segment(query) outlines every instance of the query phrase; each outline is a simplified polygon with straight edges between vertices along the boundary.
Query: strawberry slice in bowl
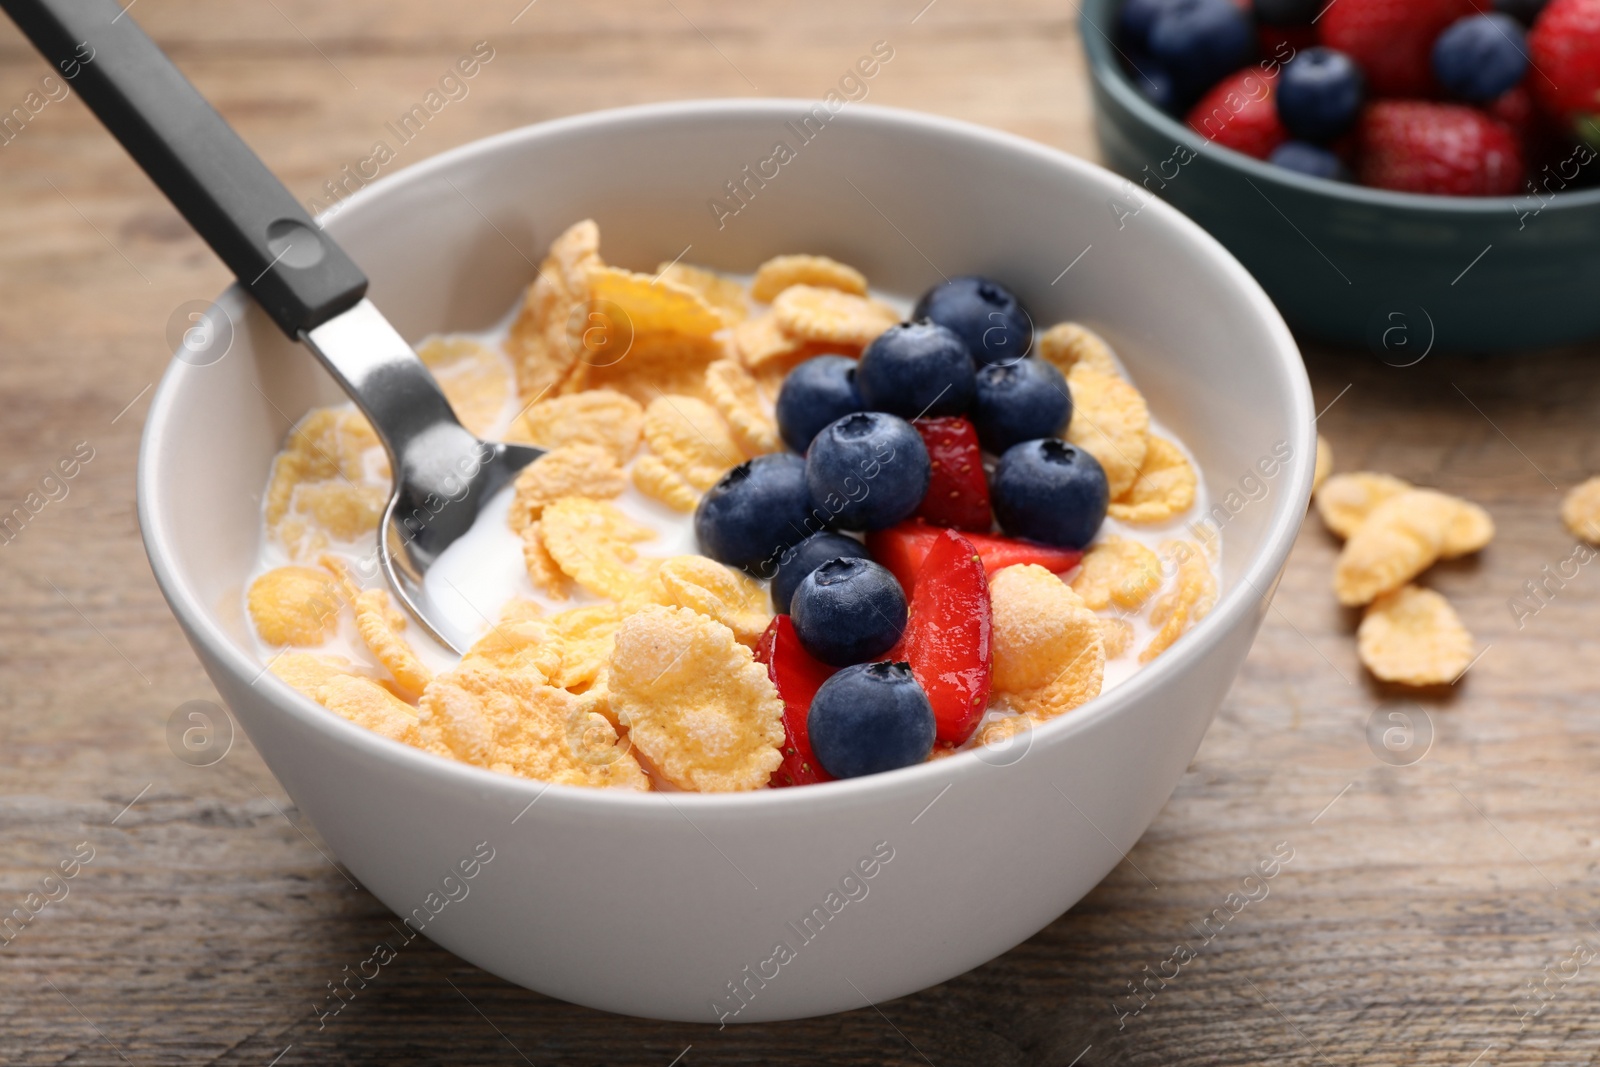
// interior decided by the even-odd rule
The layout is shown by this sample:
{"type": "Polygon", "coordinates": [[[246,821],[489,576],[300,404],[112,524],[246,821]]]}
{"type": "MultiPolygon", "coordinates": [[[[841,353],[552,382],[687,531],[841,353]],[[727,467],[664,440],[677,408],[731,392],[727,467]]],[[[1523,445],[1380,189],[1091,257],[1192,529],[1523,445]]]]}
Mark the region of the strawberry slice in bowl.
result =
{"type": "Polygon", "coordinates": [[[823,683],[835,673],[835,669],[815,659],[803,648],[789,615],[777,615],[757,643],[755,660],[768,666],[768,674],[784,704],[783,719],[785,734],[782,750],[783,761],[769,783],[774,787],[797,786],[834,780],[816,759],[811,746],[807,723],[811,703],[823,683]]]}
{"type": "Polygon", "coordinates": [[[922,438],[930,459],[931,479],[915,515],[933,525],[973,531],[988,531],[993,525],[989,491],[977,432],[972,422],[962,415],[916,419],[913,425],[922,438]]]}
{"type": "MultiPolygon", "coordinates": [[[[893,573],[909,596],[914,596],[919,573],[943,530],[917,520],[911,520],[885,530],[872,532],[867,537],[867,546],[874,559],[893,573]]],[[[1019,564],[1038,564],[1057,574],[1072,570],[1082,558],[1082,552],[1074,549],[1059,548],[994,534],[964,532],[963,536],[973,547],[988,574],[1008,566],[1019,564]]]]}
{"type": "Polygon", "coordinates": [[[972,541],[953,530],[936,531],[919,572],[906,631],[889,659],[907,662],[933,708],[939,745],[959,745],[969,738],[987,708],[993,667],[990,600],[986,567],[972,541]]]}

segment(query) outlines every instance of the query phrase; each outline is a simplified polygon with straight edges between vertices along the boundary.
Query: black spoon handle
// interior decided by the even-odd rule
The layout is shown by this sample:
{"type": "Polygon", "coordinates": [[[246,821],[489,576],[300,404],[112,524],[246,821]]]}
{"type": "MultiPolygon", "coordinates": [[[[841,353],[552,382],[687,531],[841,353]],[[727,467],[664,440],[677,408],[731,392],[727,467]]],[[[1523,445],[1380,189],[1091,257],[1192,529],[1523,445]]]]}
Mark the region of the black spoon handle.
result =
{"type": "Polygon", "coordinates": [[[0,5],[61,74],[279,326],[294,338],[356,304],[366,292],[367,279],[357,266],[315,223],[290,193],[115,0],[0,0],[0,5]]]}

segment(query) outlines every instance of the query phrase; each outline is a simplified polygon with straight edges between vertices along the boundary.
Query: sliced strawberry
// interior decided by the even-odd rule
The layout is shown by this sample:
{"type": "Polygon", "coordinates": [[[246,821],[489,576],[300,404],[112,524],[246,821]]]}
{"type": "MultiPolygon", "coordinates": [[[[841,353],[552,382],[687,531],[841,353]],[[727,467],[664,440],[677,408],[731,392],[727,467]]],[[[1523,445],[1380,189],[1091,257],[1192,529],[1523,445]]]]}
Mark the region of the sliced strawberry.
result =
{"type": "Polygon", "coordinates": [[[818,689],[835,671],[830,667],[815,660],[802,646],[788,615],[777,615],[758,642],[755,659],[767,666],[769,675],[784,704],[785,739],[782,750],[783,761],[769,782],[772,787],[796,786],[834,780],[817,762],[810,744],[807,723],[811,703],[818,689]]]}
{"type": "Polygon", "coordinates": [[[959,745],[969,737],[987,707],[992,674],[991,609],[985,564],[971,540],[949,529],[936,531],[919,573],[910,607],[910,617],[903,639],[890,654],[891,661],[906,661],[932,705],[937,725],[937,741],[942,744],[959,745]]]}
{"type": "MultiPolygon", "coordinates": [[[[868,533],[866,544],[874,559],[892,572],[910,597],[914,594],[917,576],[941,531],[915,519],[884,530],[868,533]]],[[[1038,564],[1055,573],[1062,573],[1076,566],[1083,555],[1080,551],[1053,547],[993,534],[965,533],[965,537],[972,544],[989,574],[1014,564],[1038,564]]]]}
{"type": "Polygon", "coordinates": [[[975,428],[969,420],[960,415],[917,419],[914,424],[925,444],[931,464],[931,481],[915,515],[934,525],[981,532],[990,530],[993,523],[988,486],[982,463],[982,454],[975,428]]]}

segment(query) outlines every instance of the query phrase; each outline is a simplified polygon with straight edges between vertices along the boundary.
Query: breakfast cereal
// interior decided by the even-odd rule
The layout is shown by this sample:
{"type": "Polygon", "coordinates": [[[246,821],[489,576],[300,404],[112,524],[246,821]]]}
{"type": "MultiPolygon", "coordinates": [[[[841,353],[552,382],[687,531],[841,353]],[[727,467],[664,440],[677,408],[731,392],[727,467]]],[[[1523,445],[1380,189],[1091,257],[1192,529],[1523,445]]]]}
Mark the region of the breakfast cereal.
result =
{"type": "Polygon", "coordinates": [[[1084,361],[1072,365],[1067,379],[1073,402],[1073,413],[1065,439],[1091,453],[1104,469],[1112,500],[1116,501],[1132,488],[1138,477],[1148,449],[1150,418],[1144,398],[1129,382],[1117,374],[1098,369],[1084,361]]]}
{"type": "Polygon", "coordinates": [[[767,260],[757,268],[750,287],[750,297],[763,302],[771,302],[788,287],[799,285],[833,289],[858,296],[866,296],[868,292],[866,278],[860,271],[825,256],[813,255],[780,255],[767,260]]]}
{"type": "Polygon", "coordinates": [[[1568,530],[1575,536],[1590,542],[1600,541],[1600,475],[1586,480],[1568,492],[1561,505],[1561,517],[1568,530]]]}
{"type": "Polygon", "coordinates": [[[618,721],[627,727],[635,749],[671,784],[681,789],[705,791],[743,791],[763,786],[782,759],[778,749],[784,739],[781,700],[763,668],[728,627],[690,609],[648,606],[626,618],[617,631],[609,665],[608,686],[610,705],[618,721]]]}
{"type": "Polygon", "coordinates": [[[519,533],[531,523],[539,520],[549,505],[566,496],[583,496],[595,499],[609,499],[620,495],[626,487],[627,480],[612,454],[600,446],[579,444],[551,448],[520,472],[514,482],[514,497],[508,516],[511,528],[519,533]]]}
{"type": "MultiPolygon", "coordinates": [[[[978,496],[865,529],[826,511],[834,502],[767,500],[734,523],[787,523],[780,551],[759,562],[716,539],[717,502],[746,484],[791,484],[817,450],[797,456],[779,401],[796,369],[819,357],[869,362],[903,312],[874,295],[860,271],[821,255],[774,256],[747,282],[675,260],[644,274],[604,263],[597,226],[585,220],[558,236],[503,332],[427,338],[417,351],[471,431],[544,448],[428,573],[430,595],[465,639],[455,657],[402,615],[373,564],[377,527],[388,497],[389,466],[372,428],[348,405],[307,413],[275,461],[263,503],[264,552],[244,599],[257,639],[276,676],[333,712],[395,740],[494,771],[563,784],[635,790],[737,791],[821,781],[830,709],[853,705],[846,686],[914,688],[938,720],[939,742],[917,759],[998,742],[1082,706],[1162,653],[1205,616],[1216,600],[1217,530],[1206,521],[1205,490],[1189,452],[1162,428],[1102,337],[1071,321],[1040,331],[1015,359],[1034,356],[1065,374],[1060,453],[1100,487],[1105,509],[1078,541],[1037,543],[994,531],[988,480],[999,452],[985,460],[969,416],[895,416],[911,455],[939,448],[941,494],[978,496]],[[822,596],[820,577],[788,591],[789,612],[775,618],[773,601],[794,542],[826,526],[837,545],[873,562],[876,588],[901,596],[900,619],[865,602],[835,626],[897,627],[877,651],[826,664],[811,658],[818,630],[798,600],[822,596]],[[931,523],[938,514],[970,525],[953,533],[931,523]],[[825,729],[805,741],[809,709],[825,729]]],[[[859,467],[866,493],[839,478],[839,502],[887,506],[902,475],[882,450],[859,467]]],[[[1461,503],[1441,512],[1438,553],[1488,540],[1493,524],[1461,503]]],[[[827,563],[841,577],[864,571],[848,553],[827,563]]],[[[916,311],[940,322],[933,290],[916,311]]],[[[1004,289],[983,281],[985,300],[1004,289]]]]}
{"type": "Polygon", "coordinates": [[[1111,517],[1134,523],[1155,523],[1164,522],[1188,510],[1194,503],[1198,479],[1195,469],[1175,444],[1155,434],[1148,434],[1145,455],[1133,484],[1108,506],[1111,517]]]}
{"type": "Polygon", "coordinates": [[[1380,680],[1418,686],[1452,683],[1469,665],[1472,658],[1472,638],[1449,602],[1437,591],[1406,585],[1378,596],[1366,609],[1358,629],[1358,650],[1362,663],[1380,680]]]}

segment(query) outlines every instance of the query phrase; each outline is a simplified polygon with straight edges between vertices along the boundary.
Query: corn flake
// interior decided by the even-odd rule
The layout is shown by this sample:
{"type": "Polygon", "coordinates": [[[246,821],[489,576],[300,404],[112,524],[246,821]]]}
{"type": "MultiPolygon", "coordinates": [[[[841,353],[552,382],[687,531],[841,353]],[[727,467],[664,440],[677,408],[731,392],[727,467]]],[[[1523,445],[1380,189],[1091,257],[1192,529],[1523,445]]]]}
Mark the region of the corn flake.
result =
{"type": "Polygon", "coordinates": [[[1175,588],[1158,598],[1151,607],[1150,622],[1158,630],[1139,656],[1140,663],[1148,663],[1167,649],[1214,608],[1217,596],[1217,584],[1204,548],[1192,541],[1172,541],[1162,545],[1162,554],[1175,571],[1175,588]]]}
{"type": "Polygon", "coordinates": [[[749,457],[781,450],[784,446],[778,431],[772,404],[763,396],[760,382],[737,360],[725,359],[713,363],[706,369],[706,392],[712,404],[727,424],[740,448],[749,457]]]}
{"type": "Polygon", "coordinates": [[[1564,498],[1561,507],[1561,517],[1568,530],[1576,537],[1591,542],[1600,542],[1600,475],[1588,479],[1568,492],[1564,498]]]}
{"type": "Polygon", "coordinates": [[[596,499],[609,499],[620,495],[628,485],[623,472],[610,452],[596,445],[569,445],[551,449],[520,471],[515,481],[514,498],[508,514],[508,523],[513,531],[520,532],[540,518],[547,506],[564,497],[581,496],[596,499]]]}
{"type": "Polygon", "coordinates": [[[634,485],[640,492],[678,511],[691,512],[697,507],[701,493],[683,477],[658,457],[651,455],[644,455],[633,465],[631,472],[631,478],[634,485]]]}
{"type": "Polygon", "coordinates": [[[1133,626],[1128,620],[1121,618],[1102,618],[1100,622],[1107,660],[1118,658],[1128,651],[1132,644],[1134,636],[1133,626]]]}
{"type": "Polygon", "coordinates": [[[347,720],[381,735],[410,745],[420,745],[417,711],[369,677],[357,673],[358,668],[343,657],[294,652],[276,657],[270,666],[272,673],[301,693],[347,720]]]}
{"type": "Polygon", "coordinates": [[[1000,569],[989,580],[993,617],[994,691],[1014,709],[1045,720],[1071,710],[1100,694],[1106,656],[1100,621],[1069,586],[1042,566],[1020,565],[1000,569]]]}
{"type": "Polygon", "coordinates": [[[710,489],[726,471],[744,461],[744,456],[720,414],[710,405],[693,397],[662,395],[651,401],[645,412],[644,436],[652,452],[698,490],[710,489]]]}
{"type": "Polygon", "coordinates": [[[502,612],[500,618],[469,648],[459,666],[474,665],[505,674],[517,674],[545,684],[560,673],[563,661],[561,644],[548,625],[539,605],[531,601],[512,601],[502,612]]]}
{"type": "Polygon", "coordinates": [[[710,304],[702,293],[681,283],[619,268],[602,266],[592,269],[589,276],[592,304],[606,302],[621,310],[636,340],[642,335],[664,333],[696,338],[707,338],[727,324],[723,314],[710,304]]]}
{"type": "Polygon", "coordinates": [[[1110,348],[1105,341],[1092,331],[1078,323],[1068,322],[1056,325],[1038,337],[1036,343],[1038,357],[1053,365],[1065,375],[1069,375],[1074,368],[1081,365],[1108,375],[1121,376],[1110,348]]]}
{"type": "Polygon", "coordinates": [[[786,333],[774,315],[769,312],[741,323],[733,330],[733,344],[736,352],[746,366],[756,368],[775,360],[802,352],[807,347],[805,342],[786,333]]]}
{"type": "Polygon", "coordinates": [[[270,671],[286,684],[314,700],[316,692],[323,684],[340,675],[359,674],[362,669],[343,656],[298,652],[285,652],[274,657],[269,664],[270,671]]]}
{"type": "Polygon", "coordinates": [[[344,595],[337,577],[322,569],[293,565],[274,569],[263,574],[252,583],[247,594],[247,606],[258,633],[266,643],[279,646],[314,647],[324,644],[337,632],[344,595]]]}
{"type": "Polygon", "coordinates": [[[380,444],[368,421],[356,411],[339,408],[319,408],[311,411],[291,430],[283,450],[275,457],[264,508],[266,524],[275,525],[288,511],[296,488],[302,484],[339,478],[353,483],[366,477],[366,453],[380,444]]]}
{"type": "Polygon", "coordinates": [[[359,593],[354,602],[356,625],[364,644],[389,671],[400,688],[412,694],[421,694],[432,679],[433,673],[420,659],[401,634],[408,624],[406,617],[392,605],[388,592],[382,589],[372,589],[359,593]]]}
{"type": "Polygon", "coordinates": [[[859,296],[867,295],[867,280],[858,270],[825,256],[813,255],[781,255],[765,261],[756,271],[751,288],[751,294],[757,301],[770,302],[790,286],[801,285],[831,289],[859,296]]]}
{"type": "Polygon", "coordinates": [[[1445,531],[1440,553],[1441,559],[1452,559],[1479,551],[1491,542],[1496,531],[1492,518],[1487,511],[1480,506],[1464,499],[1452,497],[1456,505],[1456,511],[1445,531]]]}
{"type": "Polygon", "coordinates": [[[754,646],[771,621],[767,591],[764,587],[747,576],[707,557],[696,555],[671,557],[661,563],[655,575],[666,605],[687,608],[729,627],[741,643],[754,646]]]}
{"type": "Polygon", "coordinates": [[[705,793],[762,788],[781,763],[783,705],[766,671],[728,627],[688,609],[650,606],[626,618],[617,632],[607,677],[610,708],[627,728],[635,750],[672,785],[705,793]]]}
{"type": "Polygon", "coordinates": [[[705,269],[679,263],[662,263],[657,268],[657,275],[667,281],[695,291],[720,313],[725,323],[730,324],[744,321],[749,315],[749,302],[744,285],[736,280],[705,269]]]}
{"type": "Polygon", "coordinates": [[[1147,438],[1147,450],[1136,479],[1127,491],[1109,505],[1108,513],[1117,520],[1139,524],[1164,522],[1189,509],[1194,503],[1198,481],[1195,469],[1177,446],[1164,438],[1151,434],[1147,438]]]}
{"type": "Polygon", "coordinates": [[[330,546],[330,540],[325,532],[305,519],[287,515],[271,528],[273,535],[283,547],[290,558],[298,562],[310,559],[325,551],[330,546]]]}
{"type": "Polygon", "coordinates": [[[466,665],[438,678],[422,697],[420,731],[425,742],[464,761],[499,772],[564,785],[648,790],[650,783],[625,743],[620,740],[610,723],[590,709],[585,699],[523,675],[503,673],[478,665],[466,665]]]}
{"type": "Polygon", "coordinates": [[[1067,434],[1067,440],[1092,454],[1105,470],[1111,499],[1118,499],[1132,487],[1138,478],[1148,447],[1149,412],[1144,399],[1134,387],[1122,378],[1080,363],[1067,376],[1074,408],[1067,434]]]}
{"type": "Polygon", "coordinates": [[[583,497],[566,497],[547,506],[541,521],[541,536],[547,551],[561,569],[580,586],[595,595],[611,599],[623,599],[634,589],[644,575],[643,569],[635,565],[639,555],[632,545],[655,537],[652,530],[630,519],[612,504],[583,497]]]}
{"type": "Polygon", "coordinates": [[[1109,536],[1089,548],[1070,584],[1091,610],[1102,611],[1113,605],[1130,610],[1138,608],[1155,592],[1162,582],[1161,561],[1153,551],[1139,542],[1109,536]]]}
{"type": "Polygon", "coordinates": [[[1029,730],[1035,725],[1035,720],[1026,714],[1016,714],[992,719],[981,727],[977,735],[977,743],[984,746],[1004,743],[1029,730]]]}
{"type": "Polygon", "coordinates": [[[550,449],[568,445],[591,445],[607,449],[619,464],[625,464],[637,449],[642,431],[643,407],[629,396],[607,389],[591,389],[571,395],[547,398],[532,405],[513,424],[506,437],[508,441],[531,444],[550,449]]]}
{"type": "Polygon", "coordinates": [[[719,340],[672,333],[653,333],[636,337],[625,355],[608,364],[586,364],[562,388],[569,392],[579,389],[610,389],[624,394],[644,405],[662,394],[679,394],[700,397],[705,393],[705,369],[712,363],[727,356],[727,346],[719,340]]]}
{"type": "Polygon", "coordinates": [[[474,435],[485,436],[501,418],[511,393],[512,383],[508,362],[498,350],[472,338],[451,336],[431,338],[416,349],[418,356],[428,366],[461,423],[474,435]]]}
{"type": "Polygon", "coordinates": [[[508,336],[507,349],[514,363],[519,394],[528,402],[547,395],[567,380],[587,352],[585,339],[591,270],[600,266],[598,226],[591,220],[583,220],[565,231],[551,245],[508,336]]]}
{"type": "Polygon", "coordinates": [[[879,302],[834,289],[807,285],[793,285],[781,291],[772,303],[772,312],[777,324],[791,337],[806,341],[864,346],[901,320],[897,311],[879,302]]]}
{"type": "Polygon", "coordinates": [[[1410,489],[1390,498],[1373,510],[1346,542],[1338,558],[1334,576],[1334,589],[1341,605],[1360,606],[1408,582],[1439,559],[1447,532],[1459,515],[1460,500],[1431,490],[1410,489]]]}
{"type": "Polygon", "coordinates": [[[1333,462],[1332,446],[1319,432],[1317,439],[1312,491],[1313,495],[1317,494],[1332,472],[1333,462]]]}
{"type": "Polygon", "coordinates": [[[291,500],[291,514],[302,516],[328,535],[344,541],[352,541],[377,530],[388,499],[388,492],[382,487],[339,480],[329,480],[301,484],[295,487],[291,500]]]}
{"type": "Polygon", "coordinates": [[[610,658],[616,632],[623,619],[623,612],[617,605],[606,604],[574,608],[548,617],[544,623],[560,649],[560,667],[550,678],[550,683],[560,688],[571,689],[592,684],[605,668],[610,658]]]}
{"type": "MultiPolygon", "coordinates": [[[[1381,504],[1414,488],[1410,483],[1390,475],[1367,472],[1331,476],[1316,495],[1317,508],[1327,526],[1339,536],[1349,538],[1381,504]]],[[[1440,549],[1440,558],[1450,559],[1481,550],[1492,541],[1496,529],[1491,516],[1482,507],[1469,501],[1433,490],[1428,490],[1436,502],[1449,501],[1453,507],[1453,513],[1445,529],[1440,549]]]]}
{"type": "Polygon", "coordinates": [[[381,735],[406,744],[419,745],[418,712],[407,703],[373,680],[359,676],[343,675],[332,679],[319,688],[315,698],[323,706],[351,722],[381,735]]]}
{"type": "Polygon", "coordinates": [[[1380,680],[1415,686],[1438,685],[1454,682],[1471,663],[1473,641],[1453,607],[1440,593],[1408,584],[1377,597],[1367,608],[1357,632],[1359,657],[1365,666],[1380,680]]]}
{"type": "Polygon", "coordinates": [[[1315,494],[1315,506],[1324,523],[1330,531],[1342,538],[1349,538],[1373,511],[1385,501],[1412,488],[1409,482],[1391,475],[1372,472],[1353,472],[1330,476],[1315,494]]]}
{"type": "Polygon", "coordinates": [[[543,540],[541,522],[533,520],[522,531],[522,546],[525,569],[534,588],[557,600],[566,600],[570,595],[571,581],[548,552],[543,540]]]}

